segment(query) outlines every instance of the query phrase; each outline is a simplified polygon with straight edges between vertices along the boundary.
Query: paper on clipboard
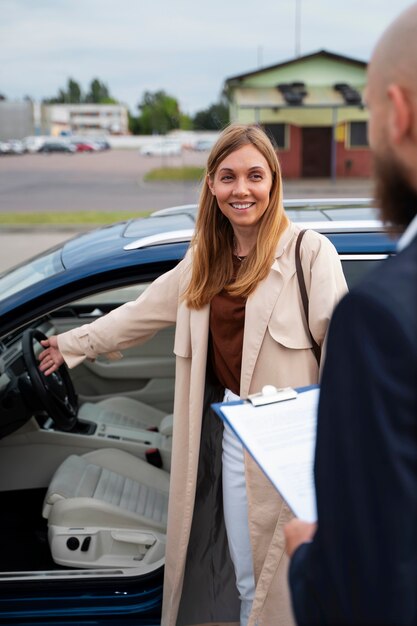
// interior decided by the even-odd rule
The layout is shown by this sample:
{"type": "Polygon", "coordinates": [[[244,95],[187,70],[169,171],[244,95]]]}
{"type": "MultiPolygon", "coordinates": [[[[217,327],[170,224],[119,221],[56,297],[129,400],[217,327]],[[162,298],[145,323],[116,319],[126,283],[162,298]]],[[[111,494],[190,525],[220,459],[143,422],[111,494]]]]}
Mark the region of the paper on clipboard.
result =
{"type": "Polygon", "coordinates": [[[313,470],[316,435],[317,409],[319,394],[319,387],[298,394],[295,399],[255,407],[247,402],[213,405],[218,414],[227,422],[288,504],[298,518],[313,523],[317,518],[313,470]]]}

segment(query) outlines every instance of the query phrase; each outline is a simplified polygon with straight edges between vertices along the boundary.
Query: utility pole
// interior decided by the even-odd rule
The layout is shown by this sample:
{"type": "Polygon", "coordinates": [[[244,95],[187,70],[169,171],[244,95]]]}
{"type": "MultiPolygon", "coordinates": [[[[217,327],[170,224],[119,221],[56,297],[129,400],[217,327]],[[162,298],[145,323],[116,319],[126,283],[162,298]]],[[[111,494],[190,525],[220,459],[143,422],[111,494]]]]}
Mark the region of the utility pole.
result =
{"type": "Polygon", "coordinates": [[[258,68],[261,68],[263,64],[263,47],[260,45],[259,44],[257,51],[257,64],[258,68]]]}
{"type": "Polygon", "coordinates": [[[295,0],[295,56],[298,57],[301,55],[301,50],[300,52],[301,46],[301,0],[295,0]]]}

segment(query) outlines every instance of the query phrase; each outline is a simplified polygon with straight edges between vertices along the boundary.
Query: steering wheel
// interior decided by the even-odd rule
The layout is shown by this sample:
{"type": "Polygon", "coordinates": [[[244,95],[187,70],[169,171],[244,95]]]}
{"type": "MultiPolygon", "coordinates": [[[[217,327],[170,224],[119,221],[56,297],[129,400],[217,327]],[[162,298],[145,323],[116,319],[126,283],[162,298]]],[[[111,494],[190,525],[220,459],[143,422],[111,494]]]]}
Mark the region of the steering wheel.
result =
{"type": "Polygon", "coordinates": [[[39,362],[34,350],[34,341],[39,341],[47,339],[47,336],[37,329],[28,329],[24,331],[22,338],[22,345],[23,355],[27,371],[34,391],[37,396],[53,421],[61,430],[70,431],[75,425],[77,421],[78,405],[78,399],[66,365],[64,364],[55,372],[47,376],[39,370],[39,362]]]}

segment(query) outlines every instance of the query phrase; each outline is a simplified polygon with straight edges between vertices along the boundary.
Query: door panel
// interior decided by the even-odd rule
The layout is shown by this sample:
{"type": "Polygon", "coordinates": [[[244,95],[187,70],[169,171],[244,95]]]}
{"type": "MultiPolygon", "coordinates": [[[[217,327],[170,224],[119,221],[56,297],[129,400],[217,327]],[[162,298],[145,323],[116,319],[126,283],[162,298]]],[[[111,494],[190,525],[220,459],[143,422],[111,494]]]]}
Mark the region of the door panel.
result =
{"type": "MultiPolygon", "coordinates": [[[[86,361],[71,371],[71,377],[81,402],[90,401],[96,401],[116,395],[127,395],[169,413],[173,411],[173,403],[175,379],[175,357],[173,351],[175,327],[171,327],[162,330],[154,337],[143,345],[133,347],[123,351],[123,359],[116,361],[110,361],[103,357],[98,357],[95,362],[86,361]]],[[[69,319],[60,319],[53,322],[57,332],[64,332],[79,325],[79,320],[69,319]]]]}
{"type": "Polygon", "coordinates": [[[330,177],[331,173],[331,151],[332,127],[306,127],[302,129],[302,177],[330,177]]]}
{"type": "MultiPolygon", "coordinates": [[[[175,358],[173,350],[175,326],[159,331],[150,341],[123,351],[123,359],[114,362],[100,356],[94,362],[86,361],[70,372],[81,403],[88,401],[97,401],[116,395],[125,395],[155,407],[168,413],[172,413],[175,381],[175,358]]],[[[52,321],[57,333],[65,332],[86,323],[90,323],[107,312],[134,298],[146,289],[147,284],[109,291],[74,303],[57,312],[52,321]]]]}

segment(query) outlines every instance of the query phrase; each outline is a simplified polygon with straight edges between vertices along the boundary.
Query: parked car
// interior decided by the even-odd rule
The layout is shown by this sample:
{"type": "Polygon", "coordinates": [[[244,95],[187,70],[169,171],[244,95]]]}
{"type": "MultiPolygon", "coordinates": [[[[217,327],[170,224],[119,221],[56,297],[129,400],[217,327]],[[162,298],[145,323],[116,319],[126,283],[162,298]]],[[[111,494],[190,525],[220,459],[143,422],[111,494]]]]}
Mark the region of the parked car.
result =
{"type": "Polygon", "coordinates": [[[98,151],[100,148],[93,142],[81,141],[74,143],[76,150],[76,152],[91,152],[98,151]]]}
{"type": "Polygon", "coordinates": [[[164,141],[159,141],[154,143],[146,144],[141,147],[139,151],[141,155],[150,156],[177,156],[181,155],[182,151],[182,146],[180,142],[169,140],[164,141]]]}
{"type": "Polygon", "coordinates": [[[73,143],[62,141],[45,141],[38,151],[40,153],[71,153],[71,154],[76,152],[76,147],[73,143]]]}
{"type": "Polygon", "coordinates": [[[10,139],[6,141],[0,142],[0,155],[3,154],[19,155],[23,154],[26,150],[24,143],[18,139],[10,139]]]}
{"type": "Polygon", "coordinates": [[[9,154],[11,153],[11,147],[9,142],[5,141],[0,141],[0,155],[9,154]]]}
{"type": "Polygon", "coordinates": [[[111,148],[109,141],[104,137],[99,136],[81,135],[68,134],[59,141],[75,146],[75,152],[97,152],[107,150],[111,148]]]}
{"type": "Polygon", "coordinates": [[[194,150],[199,151],[210,151],[213,147],[215,143],[216,139],[201,139],[196,141],[193,147],[194,150]]]}
{"type": "MultiPolygon", "coordinates": [[[[148,625],[160,624],[166,516],[156,522],[139,516],[136,509],[124,510],[139,497],[133,489],[142,478],[141,471],[125,484],[124,503],[102,505],[122,509],[130,521],[123,526],[101,519],[80,523],[79,511],[89,500],[89,491],[101,479],[108,481],[102,497],[110,491],[115,469],[93,479],[86,463],[84,487],[77,494],[71,493],[72,463],[86,452],[95,455],[113,449],[116,461],[120,451],[134,455],[150,480],[150,494],[155,470],[165,486],[169,481],[175,365],[173,351],[174,328],[165,329],[144,345],[127,350],[123,361],[88,360],[70,372],[63,367],[60,374],[45,379],[36,366],[40,339],[93,320],[143,292],[151,281],[176,265],[185,254],[194,229],[196,205],[158,211],[146,218],[121,222],[83,234],[0,275],[0,496],[2,513],[0,517],[0,624],[125,624],[148,625]],[[58,511],[68,508],[74,523],[60,524],[58,511]],[[65,479],[51,478],[63,462],[65,479]],[[140,426],[137,422],[138,415],[128,415],[131,404],[139,408],[140,426]]],[[[300,202],[292,207],[294,221],[323,233],[336,245],[350,286],[395,251],[395,244],[366,202],[348,202],[316,201],[310,210],[300,202]]],[[[166,495],[159,508],[166,510],[166,495]]]]}
{"type": "Polygon", "coordinates": [[[99,150],[107,150],[111,149],[111,145],[108,140],[100,138],[98,138],[94,140],[94,141],[97,146],[99,150]]]}
{"type": "Polygon", "coordinates": [[[23,141],[24,145],[27,152],[31,153],[35,153],[39,151],[39,150],[43,145],[47,139],[43,136],[28,136],[23,139],[23,141]]]}

